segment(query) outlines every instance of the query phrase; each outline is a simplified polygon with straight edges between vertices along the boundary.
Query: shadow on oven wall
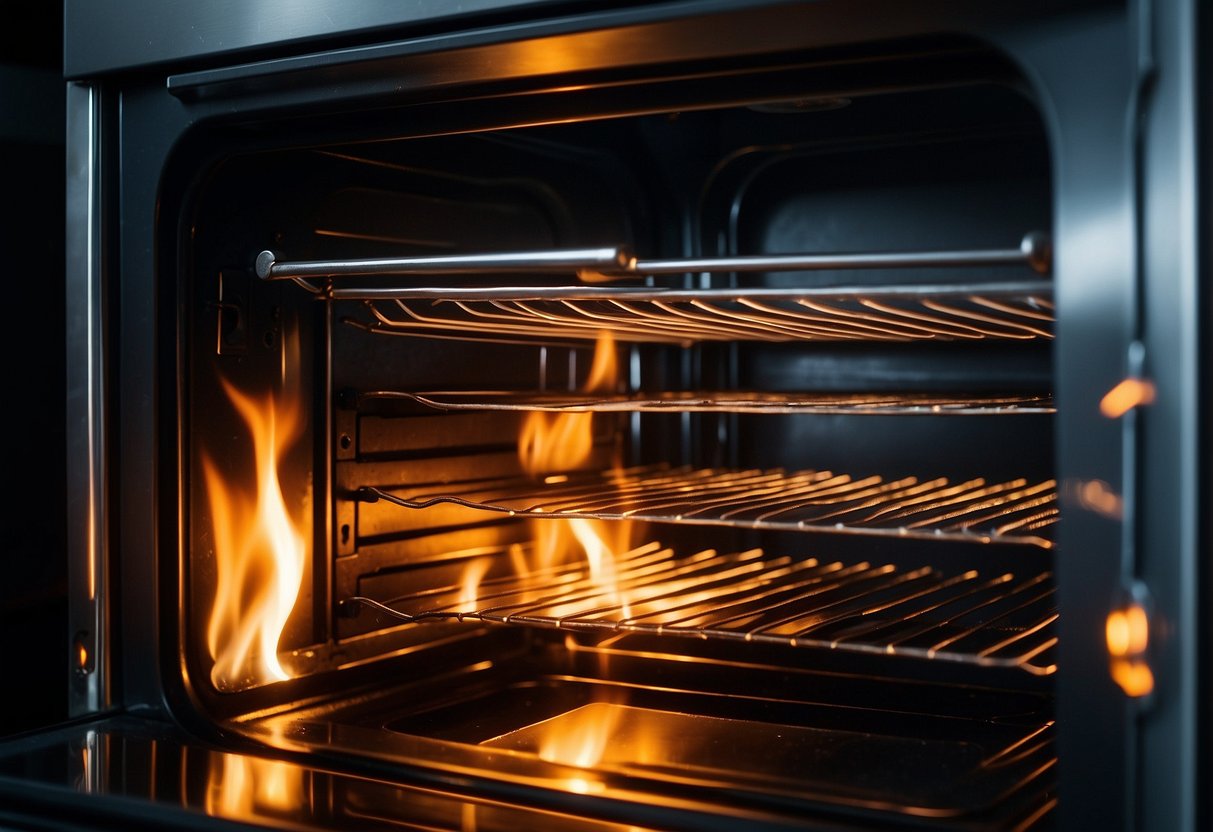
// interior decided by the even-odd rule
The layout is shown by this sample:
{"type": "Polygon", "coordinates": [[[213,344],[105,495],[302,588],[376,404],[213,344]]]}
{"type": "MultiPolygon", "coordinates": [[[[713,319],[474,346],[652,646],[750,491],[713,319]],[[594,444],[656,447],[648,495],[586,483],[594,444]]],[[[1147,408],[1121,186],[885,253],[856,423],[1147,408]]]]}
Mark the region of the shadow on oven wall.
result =
{"type": "Polygon", "coordinates": [[[64,125],[65,87],[62,77],[62,5],[43,2],[19,2],[6,5],[7,26],[0,28],[0,181],[4,184],[0,206],[0,247],[5,259],[5,301],[9,310],[22,310],[0,329],[7,379],[3,468],[8,487],[4,496],[0,552],[0,637],[5,645],[5,665],[15,675],[3,686],[5,705],[0,711],[0,736],[59,722],[67,716],[66,599],[64,397],[65,354],[64,335],[57,323],[64,304],[64,125]]]}

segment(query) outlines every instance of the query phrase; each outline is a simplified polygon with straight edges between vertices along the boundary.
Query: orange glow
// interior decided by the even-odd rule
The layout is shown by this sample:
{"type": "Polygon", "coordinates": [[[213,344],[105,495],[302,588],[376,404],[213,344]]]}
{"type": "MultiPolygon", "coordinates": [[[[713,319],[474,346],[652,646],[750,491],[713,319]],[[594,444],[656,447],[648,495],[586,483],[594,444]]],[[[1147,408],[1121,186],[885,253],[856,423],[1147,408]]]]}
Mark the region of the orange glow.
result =
{"type": "MultiPolygon", "coordinates": [[[[569,563],[584,555],[588,576],[602,591],[603,603],[614,603],[626,618],[630,613],[626,597],[618,589],[616,557],[632,550],[632,521],[604,520],[554,516],[550,519],[531,521],[532,546],[529,558],[523,546],[511,546],[507,552],[514,574],[521,576],[569,563]]],[[[547,484],[558,484],[568,481],[570,477],[552,471],[584,469],[593,457],[592,412],[556,412],[536,411],[528,414],[520,432],[518,450],[521,466],[529,474],[547,484]]],[[[617,365],[615,343],[610,333],[603,331],[597,342],[593,359],[583,391],[612,391],[616,387],[617,365]]],[[[467,563],[460,579],[458,605],[461,610],[475,610],[481,583],[490,569],[490,560],[478,559],[467,563]]]]}
{"type": "Polygon", "coordinates": [[[1115,610],[1109,613],[1106,622],[1106,638],[1109,654],[1115,658],[1123,658],[1129,656],[1140,656],[1148,647],[1148,620],[1145,610],[1138,604],[1132,604],[1122,610],[1115,610]]]}
{"type": "Polygon", "coordinates": [[[1110,390],[1102,399],[1100,405],[1100,411],[1106,418],[1118,418],[1137,406],[1151,404],[1155,399],[1156,392],[1153,384],[1146,380],[1131,378],[1126,378],[1110,390]]]}
{"type": "Polygon", "coordinates": [[[204,807],[207,814],[227,818],[253,819],[263,816],[266,812],[289,813],[297,812],[302,808],[305,798],[304,770],[288,763],[233,754],[216,754],[211,758],[204,807]]]}
{"type": "Polygon", "coordinates": [[[1143,657],[1149,642],[1149,621],[1145,610],[1140,604],[1132,603],[1123,608],[1109,613],[1106,622],[1106,641],[1110,659],[1110,672],[1114,681],[1129,697],[1142,697],[1152,692],[1154,685],[1153,674],[1143,657]]]}
{"type": "MultiPolygon", "coordinates": [[[[527,473],[537,476],[544,476],[578,468],[590,458],[593,446],[592,412],[559,412],[534,411],[528,414],[521,430],[518,446],[520,462],[527,473]]],[[[615,386],[617,375],[616,350],[612,334],[604,330],[598,338],[589,375],[583,388],[584,392],[611,392],[615,386]]]]}
{"type": "Polygon", "coordinates": [[[1110,670],[1113,679],[1126,695],[1135,698],[1145,696],[1152,692],[1154,685],[1154,677],[1148,665],[1142,661],[1119,659],[1114,659],[1111,663],[1110,670]]]}
{"type": "MultiPolygon", "coordinates": [[[[589,461],[593,450],[592,412],[531,412],[524,423],[519,442],[520,460],[525,471],[551,484],[567,481],[569,477],[551,472],[581,468],[589,461]]],[[[591,579],[609,590],[615,587],[615,557],[631,548],[631,523],[578,518],[552,522],[543,521],[533,524],[535,535],[536,567],[543,568],[565,561],[569,552],[580,548],[585,554],[591,579]]],[[[612,392],[616,388],[618,373],[617,350],[610,330],[602,330],[599,334],[587,379],[581,390],[585,392],[612,392]]],[[[615,598],[626,610],[626,601],[615,598]]]]}
{"type": "Polygon", "coordinates": [[[1114,492],[1109,484],[1100,480],[1092,480],[1081,483],[1078,488],[1078,501],[1081,506],[1098,514],[1114,519],[1121,519],[1123,510],[1123,502],[1121,497],[1114,492]]]}
{"type": "Polygon", "coordinates": [[[562,716],[558,730],[546,730],[539,743],[538,756],[550,762],[585,768],[593,768],[601,762],[608,749],[608,745],[625,710],[618,708],[605,709],[586,708],[562,716]]]}
{"type": "MultiPolygon", "coordinates": [[[[518,448],[521,465],[528,474],[541,478],[545,484],[559,484],[568,480],[568,476],[557,472],[577,469],[586,465],[593,452],[593,412],[567,412],[557,413],[537,411],[528,414],[521,430],[518,448]]],[[[630,522],[610,522],[587,519],[570,519],[557,522],[542,521],[533,523],[535,545],[534,568],[546,568],[566,561],[569,553],[579,547],[585,552],[591,577],[600,582],[612,582],[615,555],[630,550],[631,526],[630,522]]],[[[618,369],[615,343],[610,331],[604,330],[599,333],[588,377],[581,389],[585,392],[611,392],[616,388],[618,369]]],[[[525,567],[518,572],[525,574],[525,567]]]]}
{"type": "MultiPolygon", "coordinates": [[[[279,659],[278,644],[299,592],[307,551],[303,522],[293,518],[284,498],[277,470],[285,451],[301,436],[305,415],[297,385],[299,361],[298,332],[283,339],[282,390],[256,399],[223,380],[224,391],[252,434],[255,489],[251,492],[243,483],[227,482],[210,456],[203,453],[202,464],[212,514],[217,578],[215,596],[207,631],[207,645],[214,662],[210,679],[218,690],[231,691],[289,678],[279,659]]],[[[297,516],[304,517],[303,507],[296,507],[297,516]]]]}
{"type": "MultiPolygon", "coordinates": [[[[630,615],[627,600],[618,589],[616,557],[630,551],[631,522],[555,516],[550,519],[532,520],[533,548],[530,563],[522,546],[511,546],[508,553],[514,571],[520,575],[568,562],[583,552],[589,578],[602,591],[601,602],[617,605],[624,618],[630,615]]],[[[520,432],[518,449],[520,464],[526,472],[548,484],[558,484],[570,478],[558,472],[584,468],[593,458],[592,412],[529,412],[520,432]]],[[[590,769],[603,759],[622,710],[585,709],[570,721],[563,718],[557,730],[545,731],[536,751],[539,757],[550,762],[590,769]]],[[[587,392],[613,391],[616,385],[617,368],[615,344],[609,332],[603,332],[597,343],[593,362],[583,390],[587,392]]],[[[472,560],[464,570],[460,587],[460,608],[474,608],[478,589],[489,567],[488,559],[472,560]]],[[[569,791],[585,794],[602,791],[605,785],[592,777],[575,777],[562,782],[569,791]]]]}
{"type": "Polygon", "coordinates": [[[462,577],[459,603],[461,607],[471,606],[477,597],[477,591],[481,581],[491,565],[491,560],[487,558],[477,558],[469,563],[465,569],[462,577]]]}
{"type": "Polygon", "coordinates": [[[77,655],[78,667],[85,670],[88,666],[88,661],[89,657],[87,648],[83,642],[79,642],[77,646],[77,655]]]}

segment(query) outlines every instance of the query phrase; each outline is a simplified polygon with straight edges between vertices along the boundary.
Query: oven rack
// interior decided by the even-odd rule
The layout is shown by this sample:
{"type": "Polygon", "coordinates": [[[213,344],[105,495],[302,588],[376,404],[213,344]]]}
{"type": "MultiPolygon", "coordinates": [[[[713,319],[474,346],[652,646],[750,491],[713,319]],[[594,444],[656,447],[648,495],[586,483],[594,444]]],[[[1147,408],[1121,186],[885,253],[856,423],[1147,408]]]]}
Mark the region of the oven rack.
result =
{"type": "Polygon", "coordinates": [[[350,615],[365,606],[405,621],[451,620],[593,632],[729,640],[938,660],[985,667],[1012,667],[1041,677],[1056,672],[1054,623],[1058,619],[1051,572],[1022,577],[1007,573],[985,576],[974,570],[948,574],[931,567],[902,570],[890,564],[852,563],[767,555],[760,549],[724,554],[709,549],[681,559],[655,541],[623,555],[608,574],[591,575],[585,563],[484,580],[472,591],[455,585],[382,600],[352,595],[341,608],[350,615]]]}
{"type": "MultiPolygon", "coordinates": [[[[382,258],[281,261],[275,251],[265,250],[258,254],[253,269],[262,280],[291,280],[317,294],[342,291],[316,285],[310,280],[379,275],[494,274],[575,274],[589,282],[660,275],[888,268],[968,268],[986,266],[1027,266],[1040,275],[1051,269],[1052,249],[1050,237],[1042,232],[1032,230],[1023,236],[1017,248],[889,252],[767,254],[685,258],[639,259],[623,246],[606,246],[590,248],[382,258]]],[[[402,289],[385,289],[383,296],[391,297],[402,289]]]]}
{"type": "Polygon", "coordinates": [[[826,289],[659,290],[600,287],[551,287],[436,290],[434,296],[416,297],[420,289],[386,300],[355,293],[366,302],[372,321],[345,321],[377,334],[486,340],[509,343],[552,343],[553,339],[592,340],[607,330],[620,342],[686,345],[715,341],[806,342],[890,342],[1007,340],[1052,340],[1053,309],[1050,286],[1039,281],[997,284],[833,287],[826,289]]]}
{"type": "Polygon", "coordinates": [[[665,392],[657,394],[601,394],[570,392],[525,393],[512,391],[363,391],[349,396],[357,408],[376,403],[395,403],[442,411],[534,411],[557,412],[713,412],[775,414],[808,413],[823,415],[923,415],[1050,414],[1056,412],[1052,396],[1045,394],[976,394],[953,395],[924,392],[862,393],[679,392],[665,392]]]}
{"type": "Polygon", "coordinates": [[[373,332],[409,336],[474,338],[510,343],[594,338],[607,329],[620,341],[683,344],[707,341],[890,341],[1052,338],[1051,284],[1043,280],[955,282],[787,288],[676,289],[647,285],[602,285],[652,276],[878,268],[939,269],[991,266],[1026,266],[1042,276],[1051,268],[1051,247],[1047,235],[1034,231],[1024,236],[1018,248],[903,252],[724,256],[682,259],[640,260],[622,247],[350,260],[281,261],[273,251],[262,251],[255,261],[255,273],[264,280],[291,280],[321,299],[364,301],[371,312],[371,322],[346,321],[373,332]],[[335,286],[334,279],[386,275],[495,275],[574,274],[592,285],[453,285],[335,286]]]}
{"type": "Polygon", "coordinates": [[[442,504],[541,519],[585,518],[607,520],[634,520],[725,526],[780,531],[820,532],[919,539],[1032,545],[1051,549],[1054,544],[1047,534],[1059,517],[1055,480],[1032,483],[1022,478],[991,484],[981,477],[953,483],[946,478],[855,476],[827,471],[727,470],[656,465],[601,472],[577,472],[548,476],[540,480],[525,476],[468,482],[404,496],[383,488],[363,486],[355,494],[360,502],[386,501],[408,509],[423,509],[442,504]]]}

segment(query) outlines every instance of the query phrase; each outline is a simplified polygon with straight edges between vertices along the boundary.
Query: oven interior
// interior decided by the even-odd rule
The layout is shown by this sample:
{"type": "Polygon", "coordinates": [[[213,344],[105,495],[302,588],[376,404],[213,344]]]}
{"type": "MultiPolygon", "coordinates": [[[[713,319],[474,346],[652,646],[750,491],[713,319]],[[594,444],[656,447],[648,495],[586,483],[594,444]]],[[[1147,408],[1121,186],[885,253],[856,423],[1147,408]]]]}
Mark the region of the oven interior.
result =
{"type": "Polygon", "coordinates": [[[465,106],[457,119],[422,105],[349,118],[360,139],[315,140],[305,121],[216,128],[222,151],[188,189],[178,229],[183,536],[181,646],[193,694],[207,713],[311,750],[344,745],[348,758],[423,761],[594,796],[619,790],[747,811],[959,828],[1012,828],[1047,816],[1055,801],[1051,686],[1057,668],[1052,568],[1056,502],[1052,440],[1051,285],[1040,240],[1022,261],[835,264],[825,268],[684,268],[650,275],[603,267],[484,269],[260,280],[254,264],[263,250],[282,263],[623,248],[643,264],[711,257],[847,253],[1012,251],[1051,228],[1051,175],[1046,133],[1033,102],[1014,84],[965,81],[835,95],[699,97],[649,113],[607,108],[512,121],[509,99],[465,106]],[[300,587],[279,620],[278,669],[257,669],[253,616],[284,581],[300,587]],[[253,524],[276,509],[290,525],[288,566],[257,560],[253,524]],[[244,655],[216,657],[228,643],[245,644],[244,655]]]}

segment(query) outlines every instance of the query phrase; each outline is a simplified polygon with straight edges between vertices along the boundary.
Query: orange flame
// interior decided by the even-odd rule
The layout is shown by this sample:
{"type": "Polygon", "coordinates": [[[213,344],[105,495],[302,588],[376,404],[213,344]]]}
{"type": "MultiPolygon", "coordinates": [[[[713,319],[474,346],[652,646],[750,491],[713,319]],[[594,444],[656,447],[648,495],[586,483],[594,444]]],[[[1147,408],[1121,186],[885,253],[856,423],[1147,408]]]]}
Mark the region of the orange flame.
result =
{"type": "MultiPolygon", "coordinates": [[[[577,469],[585,465],[593,453],[593,412],[571,412],[553,413],[538,411],[529,414],[521,430],[519,441],[519,458],[524,470],[534,476],[544,477],[545,481],[556,481],[555,472],[577,469]]],[[[613,585],[615,556],[630,549],[630,524],[626,522],[612,524],[590,519],[573,519],[556,522],[542,521],[534,522],[536,567],[543,568],[559,563],[579,546],[586,555],[591,577],[600,583],[613,585]]],[[[582,391],[587,392],[605,392],[615,389],[618,375],[618,363],[614,339],[609,330],[603,330],[598,337],[590,370],[582,391]]]]}
{"type": "MultiPolygon", "coordinates": [[[[574,469],[584,464],[592,453],[593,441],[592,422],[593,414],[588,412],[564,412],[556,413],[537,411],[528,414],[521,430],[518,446],[520,462],[527,473],[538,476],[574,469]]],[[[583,388],[584,392],[605,392],[614,389],[617,377],[616,351],[613,336],[605,329],[598,338],[589,375],[583,388]]]]}
{"type": "Polygon", "coordinates": [[[202,462],[213,521],[217,575],[216,591],[207,633],[207,646],[214,663],[210,677],[217,690],[231,691],[289,678],[278,658],[278,644],[299,592],[307,550],[306,540],[287,508],[278,475],[279,460],[302,433],[305,418],[298,390],[299,342],[297,331],[283,339],[282,395],[269,394],[259,401],[222,380],[226,394],[249,428],[254,446],[255,494],[225,480],[211,458],[204,453],[202,462]]]}

